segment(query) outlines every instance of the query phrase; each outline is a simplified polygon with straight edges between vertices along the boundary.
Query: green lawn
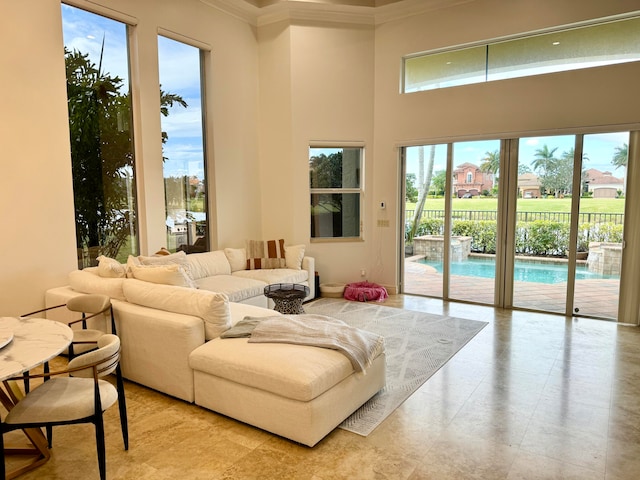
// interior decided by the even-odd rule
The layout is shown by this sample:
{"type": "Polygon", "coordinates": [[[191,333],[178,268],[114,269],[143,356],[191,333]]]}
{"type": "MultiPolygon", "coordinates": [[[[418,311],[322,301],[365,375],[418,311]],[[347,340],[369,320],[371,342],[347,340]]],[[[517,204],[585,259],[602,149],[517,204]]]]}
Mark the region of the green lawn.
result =
{"type": "MultiPolygon", "coordinates": [[[[517,210],[520,212],[571,212],[571,198],[565,198],[559,199],[553,198],[539,199],[518,199],[517,204],[517,210]]],[[[580,209],[581,213],[624,213],[624,199],[603,199],[581,198],[580,209]]],[[[453,210],[462,210],[495,211],[497,208],[497,198],[474,197],[469,199],[453,199],[453,210]]],[[[425,205],[425,210],[444,210],[444,198],[427,198],[425,205]]],[[[407,203],[406,210],[415,210],[415,204],[407,203]]]]}

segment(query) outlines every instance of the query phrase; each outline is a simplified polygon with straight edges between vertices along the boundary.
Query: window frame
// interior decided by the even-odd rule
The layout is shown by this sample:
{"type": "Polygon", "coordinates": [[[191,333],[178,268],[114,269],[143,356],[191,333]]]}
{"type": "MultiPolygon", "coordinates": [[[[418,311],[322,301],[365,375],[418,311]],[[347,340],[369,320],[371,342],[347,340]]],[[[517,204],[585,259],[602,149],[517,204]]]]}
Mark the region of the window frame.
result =
{"type": "MultiPolygon", "coordinates": [[[[445,88],[553,73],[640,61],[640,51],[629,52],[619,47],[612,52],[593,52],[589,57],[583,57],[586,40],[572,37],[575,32],[589,32],[589,29],[598,30],[601,36],[594,35],[594,45],[608,45],[602,41],[602,31],[630,21],[627,29],[635,32],[640,21],[640,17],[635,11],[633,14],[607,17],[570,25],[564,25],[528,33],[514,35],[445,48],[405,55],[402,59],[400,93],[407,94],[445,88]],[[526,62],[510,62],[511,51],[503,47],[516,45],[511,49],[521,51],[526,47],[541,54],[536,60],[537,67],[532,67],[526,62]],[[421,60],[434,63],[431,70],[431,78],[419,77],[412,66],[421,60]]],[[[634,40],[625,39],[624,47],[635,46],[634,40]]],[[[621,39],[625,37],[622,33],[607,38],[621,39]]]]}
{"type": "Polygon", "coordinates": [[[310,142],[308,149],[308,162],[312,157],[312,150],[319,149],[335,150],[339,149],[343,151],[347,149],[359,150],[359,160],[358,187],[342,187],[324,188],[312,187],[311,182],[311,178],[309,175],[309,191],[310,207],[312,207],[311,199],[313,195],[354,194],[358,195],[358,236],[313,236],[313,232],[311,226],[314,220],[314,216],[310,210],[310,230],[309,237],[311,243],[328,242],[358,242],[364,240],[363,235],[364,199],[365,191],[364,187],[365,153],[365,144],[361,142],[310,142]]]}
{"type": "MultiPolygon", "coordinates": [[[[158,64],[163,61],[162,41],[168,41],[177,43],[187,47],[197,49],[198,57],[199,98],[202,158],[202,179],[200,179],[201,192],[203,196],[203,208],[204,220],[186,220],[185,244],[179,245],[177,239],[179,233],[172,231],[168,224],[169,220],[169,210],[167,188],[167,175],[166,163],[163,167],[163,186],[165,194],[165,216],[167,220],[167,244],[169,251],[178,251],[183,250],[187,253],[198,253],[211,251],[211,218],[209,182],[209,152],[208,148],[207,103],[207,72],[206,63],[210,50],[209,46],[165,29],[159,29],[157,34],[158,44],[158,64]]],[[[162,68],[159,72],[159,81],[162,86],[162,68]]],[[[193,175],[185,174],[184,177],[187,182],[193,175]]],[[[161,125],[165,117],[161,114],[161,125]]],[[[185,203],[188,203],[185,192],[185,203]]]]}
{"type": "MultiPolygon", "coordinates": [[[[70,2],[60,2],[63,31],[63,43],[66,49],[75,37],[65,39],[67,18],[71,19],[73,15],[87,15],[101,18],[105,21],[119,24],[118,29],[123,28],[125,32],[118,41],[123,41],[126,64],[126,72],[111,73],[113,65],[104,67],[102,55],[105,50],[104,39],[98,59],[91,55],[91,49],[86,46],[81,51],[75,48],[68,50],[73,54],[78,53],[86,56],[90,65],[97,63],[105,78],[120,79],[121,84],[115,93],[125,99],[125,107],[121,104],[117,115],[112,116],[118,125],[111,127],[112,132],[127,133],[129,148],[123,153],[114,154],[117,148],[105,155],[105,149],[99,155],[102,172],[111,171],[105,167],[105,162],[129,156],[129,160],[122,160],[123,164],[115,169],[117,173],[112,173],[108,188],[102,188],[100,195],[108,196],[108,190],[112,195],[111,201],[95,208],[96,216],[107,220],[107,226],[90,227],[99,234],[97,243],[81,237],[78,207],[78,199],[99,197],[95,191],[83,197],[83,192],[74,186],[73,191],[75,210],[76,241],[78,268],[81,269],[97,265],[99,255],[111,256],[122,262],[129,255],[137,255],[140,251],[140,220],[141,212],[138,185],[139,178],[138,153],[139,146],[136,140],[136,93],[133,88],[135,73],[134,59],[131,49],[131,39],[135,34],[136,21],[131,17],[99,8],[93,9],[70,2]],[[126,223],[115,230],[113,218],[124,218],[126,223]],[[114,196],[118,184],[124,184],[125,195],[114,196]],[[118,241],[119,234],[126,231],[125,240],[118,241]],[[116,198],[120,199],[114,205],[110,204],[116,198]],[[125,92],[118,91],[122,87],[126,88],[125,92]],[[122,214],[113,216],[119,210],[122,214]],[[124,109],[127,115],[121,115],[124,109]]],[[[71,150],[72,172],[74,168],[74,143],[70,113],[69,118],[69,131],[71,135],[71,150]]],[[[96,18],[91,27],[106,25],[96,18]]],[[[103,142],[102,134],[109,131],[101,126],[100,131],[100,142],[103,142]]],[[[118,142],[111,140],[110,145],[125,145],[122,139],[118,142]]],[[[79,183],[86,184],[82,177],[87,173],[81,172],[79,183]]],[[[67,103],[71,102],[67,94],[67,103]]],[[[103,179],[103,184],[108,183],[103,179]]]]}

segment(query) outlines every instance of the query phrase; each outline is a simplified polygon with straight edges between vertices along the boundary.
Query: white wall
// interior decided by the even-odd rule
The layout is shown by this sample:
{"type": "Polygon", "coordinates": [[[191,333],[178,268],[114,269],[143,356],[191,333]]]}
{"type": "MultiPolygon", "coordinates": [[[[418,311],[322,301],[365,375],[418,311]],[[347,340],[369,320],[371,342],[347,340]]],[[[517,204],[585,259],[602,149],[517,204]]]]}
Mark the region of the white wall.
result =
{"type": "Polygon", "coordinates": [[[400,90],[401,58],[407,54],[474,42],[632,11],[640,7],[637,1],[618,1],[582,0],[578,9],[575,2],[551,0],[519,1],[479,0],[383,24],[376,28],[375,68],[375,168],[372,185],[375,198],[386,198],[391,216],[391,228],[376,228],[375,243],[381,246],[378,267],[374,271],[376,281],[393,286],[399,283],[398,267],[399,231],[400,186],[398,147],[402,145],[481,138],[509,138],[523,132],[562,132],[591,127],[640,125],[640,98],[637,94],[637,79],[640,75],[640,65],[635,63],[516,79],[401,95],[400,90]]]}
{"type": "MultiPolygon", "coordinates": [[[[1,163],[4,172],[0,177],[0,220],[3,226],[0,247],[2,269],[0,273],[0,315],[16,315],[40,307],[44,302],[44,289],[65,284],[68,272],[77,268],[73,203],[60,0],[38,0],[37,4],[20,0],[3,0],[0,7],[0,83],[4,96],[0,127],[1,163]]],[[[254,174],[258,161],[258,53],[255,27],[196,0],[142,0],[133,2],[126,0],[73,0],[74,5],[120,18],[133,18],[136,23],[133,46],[140,66],[138,81],[133,87],[140,113],[136,120],[137,163],[141,210],[147,214],[141,218],[141,253],[153,252],[166,243],[165,236],[157,62],[157,36],[159,27],[211,46],[211,62],[207,90],[211,101],[208,115],[213,131],[210,170],[210,192],[216,194],[217,224],[213,229],[212,246],[233,246],[261,232],[260,179],[254,174]]]]}
{"type": "Polygon", "coordinates": [[[43,1],[36,13],[30,2],[4,1],[0,11],[0,89],[4,92],[0,120],[0,220],[2,227],[0,238],[0,316],[15,315],[38,308],[43,302],[43,291],[49,285],[63,283],[66,272],[76,267],[75,232],[66,97],[66,81],[65,77],[59,1],[43,1]]]}
{"type": "MultiPolygon", "coordinates": [[[[399,144],[484,137],[496,138],[521,132],[639,123],[640,97],[636,94],[640,65],[629,64],[403,95],[399,95],[400,61],[406,54],[627,12],[639,8],[637,0],[583,0],[578,3],[570,0],[479,0],[373,26],[291,19],[257,28],[196,0],[72,0],[76,4],[136,19],[135,45],[140,69],[135,89],[141,115],[136,119],[140,200],[146,214],[141,223],[142,253],[154,251],[164,243],[164,217],[156,47],[159,27],[211,46],[211,61],[207,87],[211,102],[208,115],[213,134],[210,169],[210,193],[215,194],[212,247],[242,246],[245,239],[283,237],[290,243],[306,243],[308,252],[315,256],[322,282],[359,281],[361,268],[367,271],[366,279],[394,287],[398,284],[399,212],[399,144]],[[364,242],[309,242],[308,144],[312,141],[362,141],[366,147],[364,242]],[[378,227],[378,220],[389,220],[389,227],[378,227]],[[384,211],[377,206],[383,199],[388,205],[384,211]]],[[[14,315],[42,305],[44,289],[66,283],[66,274],[76,266],[75,241],[60,8],[59,0],[39,0],[37,9],[32,2],[5,0],[0,4],[0,85],[5,93],[0,128],[2,175],[0,179],[0,220],[4,228],[0,249],[3,269],[0,273],[0,315],[14,315]]]]}
{"type": "Polygon", "coordinates": [[[260,28],[261,68],[260,77],[262,106],[268,105],[269,110],[262,110],[261,157],[263,200],[263,236],[270,238],[284,238],[290,244],[307,244],[307,253],[315,257],[316,267],[322,282],[351,282],[360,280],[360,269],[368,267],[372,243],[371,216],[373,198],[366,190],[364,199],[365,227],[362,241],[333,243],[318,241],[310,242],[310,209],[308,148],[312,141],[337,142],[361,142],[365,147],[365,185],[371,185],[375,161],[373,153],[373,62],[374,30],[372,26],[360,25],[322,24],[306,21],[294,21],[260,28]],[[282,66],[281,75],[265,75],[262,66],[272,61],[271,73],[282,66]],[[262,56],[267,46],[263,38],[269,35],[270,57],[262,56]],[[276,30],[280,41],[278,50],[274,50],[276,30]]]}

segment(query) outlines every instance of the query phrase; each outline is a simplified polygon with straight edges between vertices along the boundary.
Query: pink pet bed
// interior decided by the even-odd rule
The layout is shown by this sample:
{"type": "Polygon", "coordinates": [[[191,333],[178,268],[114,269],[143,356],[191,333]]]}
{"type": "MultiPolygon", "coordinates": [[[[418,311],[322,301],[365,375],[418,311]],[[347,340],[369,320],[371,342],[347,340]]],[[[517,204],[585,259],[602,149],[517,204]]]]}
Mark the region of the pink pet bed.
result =
{"type": "Polygon", "coordinates": [[[388,297],[388,294],[386,290],[383,286],[377,284],[364,281],[355,283],[347,284],[344,291],[344,298],[348,300],[365,302],[374,300],[377,301],[382,301],[388,297]]]}

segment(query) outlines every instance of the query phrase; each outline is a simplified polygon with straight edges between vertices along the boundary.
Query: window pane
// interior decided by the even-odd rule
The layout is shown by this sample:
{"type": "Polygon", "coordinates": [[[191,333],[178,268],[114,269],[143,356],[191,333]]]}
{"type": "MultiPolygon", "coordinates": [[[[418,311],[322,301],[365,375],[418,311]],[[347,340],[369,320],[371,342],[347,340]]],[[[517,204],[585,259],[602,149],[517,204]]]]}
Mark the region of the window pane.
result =
{"type": "Polygon", "coordinates": [[[202,96],[200,71],[201,53],[198,48],[160,36],[158,37],[161,105],[161,116],[163,151],[167,234],[167,248],[172,251],[183,250],[188,253],[208,251],[207,230],[207,206],[205,156],[203,138],[202,96]]]}
{"type": "Polygon", "coordinates": [[[484,82],[486,73],[486,45],[465,49],[432,54],[405,59],[405,82],[404,89],[405,93],[484,82]]]}
{"type": "Polygon", "coordinates": [[[97,264],[97,256],[105,255],[125,262],[129,254],[138,254],[133,137],[128,69],[127,28],[125,24],[63,4],[62,9],[72,166],[78,257],[79,268],[97,264]]]}
{"type": "Polygon", "coordinates": [[[359,148],[310,148],[310,188],[360,188],[361,154],[363,149],[359,148]]]}
{"type": "Polygon", "coordinates": [[[584,68],[640,60],[640,18],[615,22],[540,35],[489,45],[488,62],[487,68],[489,81],[584,68]]]}
{"type": "Polygon", "coordinates": [[[311,193],[311,236],[315,238],[322,237],[359,237],[360,213],[360,194],[356,193],[316,194],[311,193]]]}
{"type": "Polygon", "coordinates": [[[407,93],[425,90],[490,81],[607,65],[640,60],[640,17],[566,29],[548,33],[530,35],[525,37],[443,52],[409,56],[404,61],[404,79],[403,92],[407,93]]]}

